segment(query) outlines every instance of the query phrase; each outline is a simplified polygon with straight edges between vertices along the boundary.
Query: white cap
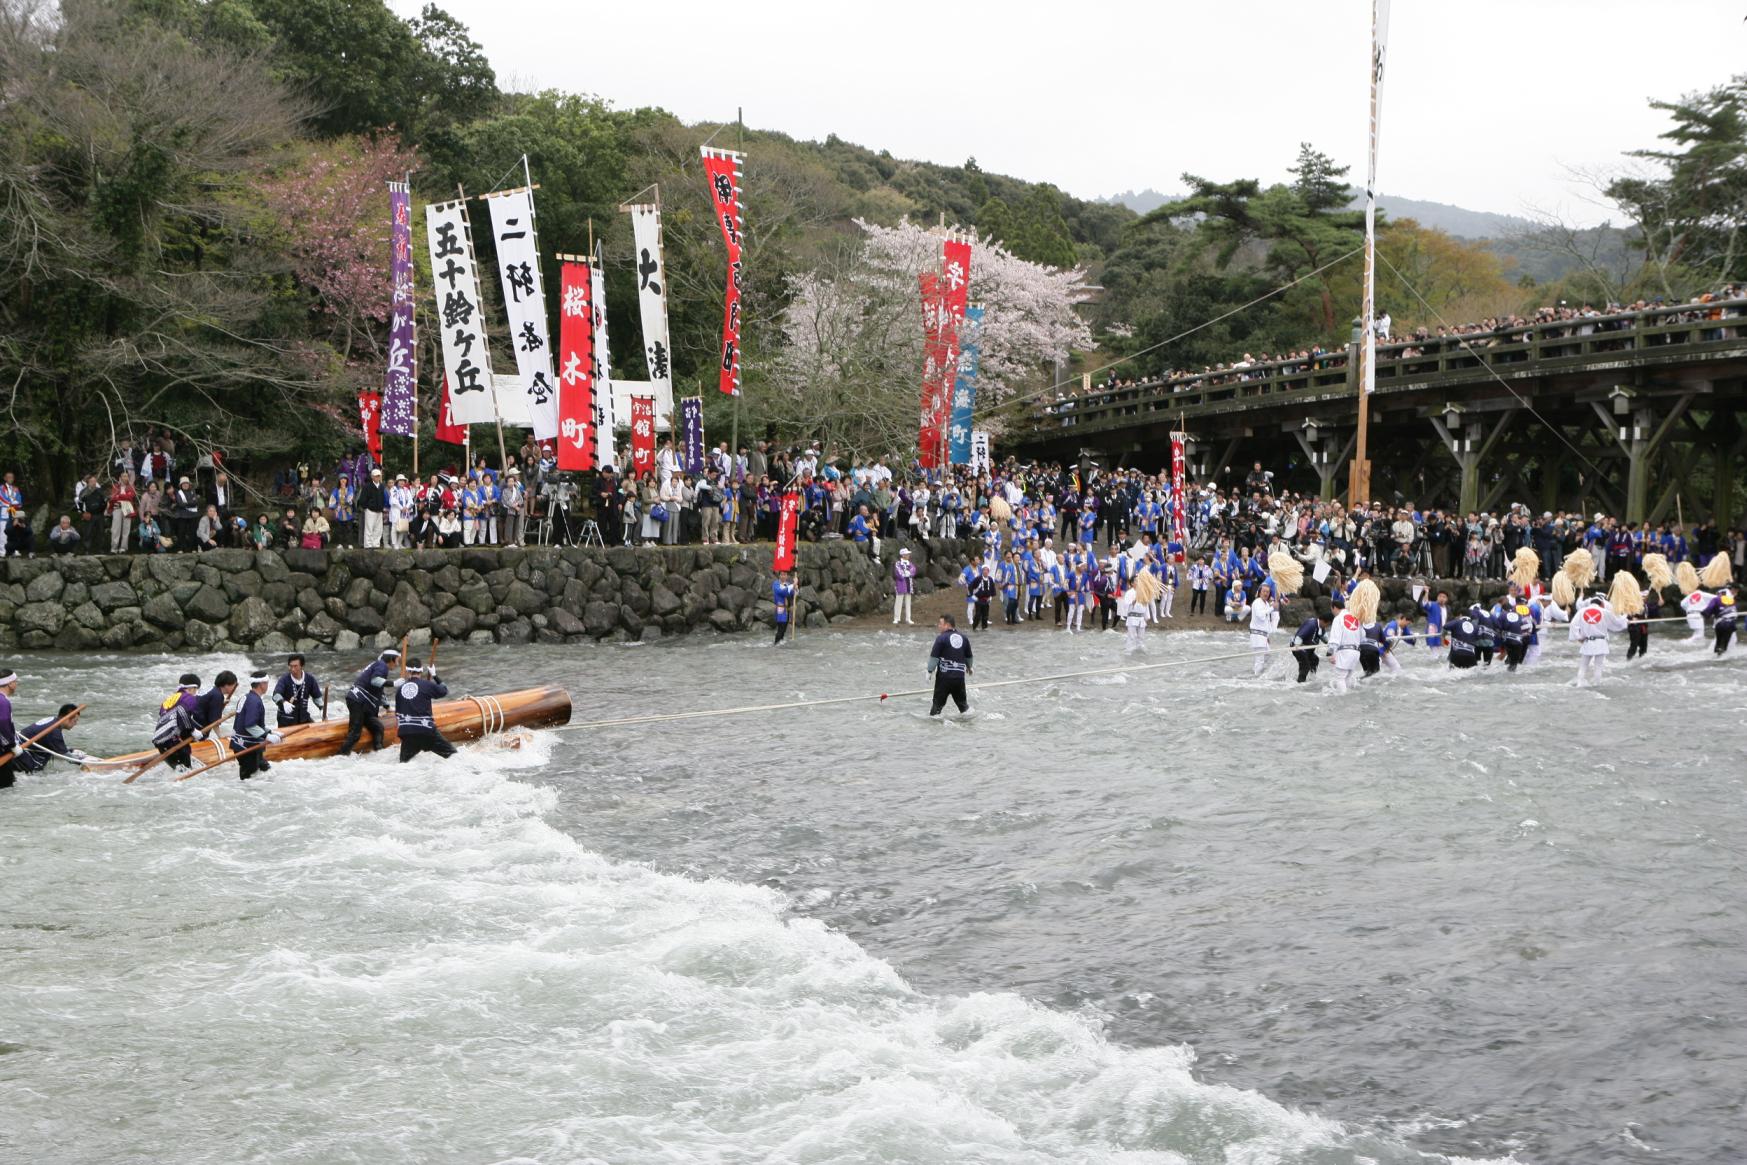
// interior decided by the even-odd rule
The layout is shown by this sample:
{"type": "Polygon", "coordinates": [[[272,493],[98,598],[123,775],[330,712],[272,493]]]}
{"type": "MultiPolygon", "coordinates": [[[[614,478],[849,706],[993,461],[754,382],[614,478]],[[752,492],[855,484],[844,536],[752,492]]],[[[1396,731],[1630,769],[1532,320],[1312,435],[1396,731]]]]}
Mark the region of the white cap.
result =
{"type": "Polygon", "coordinates": [[[911,552],[908,548],[903,548],[899,550],[900,556],[906,557],[910,556],[911,552]]]}

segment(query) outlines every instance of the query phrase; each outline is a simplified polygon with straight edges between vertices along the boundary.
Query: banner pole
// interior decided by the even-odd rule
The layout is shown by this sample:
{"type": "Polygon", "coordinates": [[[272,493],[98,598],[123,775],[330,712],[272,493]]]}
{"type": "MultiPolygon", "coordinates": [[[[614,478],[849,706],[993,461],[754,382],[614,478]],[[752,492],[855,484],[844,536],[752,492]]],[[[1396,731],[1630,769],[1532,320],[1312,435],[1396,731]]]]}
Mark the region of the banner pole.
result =
{"type": "MultiPolygon", "coordinates": [[[[419,426],[419,381],[418,377],[419,365],[417,343],[417,326],[416,322],[417,306],[416,288],[409,288],[409,302],[408,306],[413,336],[410,358],[412,362],[412,401],[413,477],[416,483],[419,477],[419,457],[420,449],[419,426]]],[[[409,240],[412,219],[412,199],[410,187],[410,171],[406,171],[404,177],[407,193],[409,240]]],[[[416,264],[411,263],[409,242],[409,264],[412,271],[416,273],[416,264]]]]}

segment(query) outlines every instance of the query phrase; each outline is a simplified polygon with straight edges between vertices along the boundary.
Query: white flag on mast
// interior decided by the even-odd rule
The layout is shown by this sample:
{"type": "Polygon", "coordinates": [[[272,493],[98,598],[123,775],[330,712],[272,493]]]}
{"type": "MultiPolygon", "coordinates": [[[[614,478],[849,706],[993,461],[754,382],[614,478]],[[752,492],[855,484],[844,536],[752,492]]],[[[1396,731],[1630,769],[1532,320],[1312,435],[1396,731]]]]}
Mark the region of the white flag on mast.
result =
{"type": "MultiPolygon", "coordinates": [[[[613,465],[623,473],[629,467],[616,464],[614,451],[616,415],[608,339],[604,268],[601,246],[597,243],[591,274],[593,320],[593,353],[595,377],[595,397],[597,448],[597,466],[613,465]]],[[[622,415],[630,416],[628,404],[622,415]]]]}
{"type": "Polygon", "coordinates": [[[425,211],[447,397],[453,424],[492,423],[496,418],[492,372],[473,247],[464,201],[425,205],[425,211]]]}
{"type": "MultiPolygon", "coordinates": [[[[558,437],[558,402],[552,362],[536,233],[531,189],[523,188],[486,196],[491,213],[501,283],[519,377],[526,398],[525,409],[537,439],[546,440],[558,437]]],[[[511,410],[502,409],[504,422],[511,423],[511,410]]]]}

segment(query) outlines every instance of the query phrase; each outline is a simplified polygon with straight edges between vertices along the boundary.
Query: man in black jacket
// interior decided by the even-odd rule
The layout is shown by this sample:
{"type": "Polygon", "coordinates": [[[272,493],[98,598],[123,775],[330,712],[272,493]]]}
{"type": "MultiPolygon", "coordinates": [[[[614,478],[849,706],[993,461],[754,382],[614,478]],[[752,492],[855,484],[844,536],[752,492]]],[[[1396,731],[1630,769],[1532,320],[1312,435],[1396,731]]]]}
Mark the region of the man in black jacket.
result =
{"type": "Polygon", "coordinates": [[[383,475],[380,467],[372,467],[368,480],[360,486],[357,497],[357,507],[362,533],[362,545],[368,548],[382,545],[387,498],[383,483],[383,475]]]}

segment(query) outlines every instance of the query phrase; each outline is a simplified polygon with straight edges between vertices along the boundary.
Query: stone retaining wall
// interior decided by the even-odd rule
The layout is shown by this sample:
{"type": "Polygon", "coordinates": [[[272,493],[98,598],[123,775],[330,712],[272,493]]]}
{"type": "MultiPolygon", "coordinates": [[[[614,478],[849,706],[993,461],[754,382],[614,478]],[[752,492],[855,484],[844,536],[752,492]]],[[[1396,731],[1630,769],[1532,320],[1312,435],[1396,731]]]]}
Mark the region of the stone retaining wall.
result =
{"type": "MultiPolygon", "coordinates": [[[[199,554],[49,557],[0,560],[0,648],[79,650],[342,650],[439,639],[477,643],[573,643],[609,639],[650,639],[697,630],[738,631],[772,623],[770,546],[741,547],[473,548],[450,550],[220,550],[199,554]]],[[[882,566],[873,564],[860,547],[835,541],[797,547],[797,579],[807,626],[823,626],[880,608],[891,592],[892,543],[882,566]]],[[[936,541],[929,547],[911,543],[923,592],[952,580],[963,557],[962,543],[936,541]]]]}

